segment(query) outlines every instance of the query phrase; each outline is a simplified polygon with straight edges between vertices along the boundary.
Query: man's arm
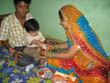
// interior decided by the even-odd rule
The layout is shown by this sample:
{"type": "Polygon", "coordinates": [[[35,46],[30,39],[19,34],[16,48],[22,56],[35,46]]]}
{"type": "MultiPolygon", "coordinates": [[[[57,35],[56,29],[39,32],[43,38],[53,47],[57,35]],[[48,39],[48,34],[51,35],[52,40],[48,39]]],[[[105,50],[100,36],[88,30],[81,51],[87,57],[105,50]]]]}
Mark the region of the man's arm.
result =
{"type": "Polygon", "coordinates": [[[14,50],[13,50],[8,42],[8,40],[4,40],[6,41],[2,41],[3,46],[10,52],[13,54],[14,52],[14,50]]]}
{"type": "Polygon", "coordinates": [[[6,49],[9,50],[9,48],[11,48],[8,42],[8,40],[4,40],[6,41],[2,41],[3,47],[4,45],[6,49]]]}
{"type": "Polygon", "coordinates": [[[9,24],[7,23],[9,23],[7,18],[4,18],[1,23],[0,30],[0,39],[4,47],[8,50],[9,50],[10,46],[8,42],[9,30],[9,24]]]}

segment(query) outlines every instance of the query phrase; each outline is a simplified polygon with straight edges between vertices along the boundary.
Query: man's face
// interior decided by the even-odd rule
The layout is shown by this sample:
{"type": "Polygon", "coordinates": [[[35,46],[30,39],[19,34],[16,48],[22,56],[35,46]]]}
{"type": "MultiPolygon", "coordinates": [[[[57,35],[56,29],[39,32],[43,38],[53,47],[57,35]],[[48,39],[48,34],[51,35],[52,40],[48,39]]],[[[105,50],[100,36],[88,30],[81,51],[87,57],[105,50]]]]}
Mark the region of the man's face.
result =
{"type": "Polygon", "coordinates": [[[15,4],[16,14],[20,16],[21,17],[25,17],[26,15],[29,11],[29,4],[26,3],[22,1],[17,4],[15,4]]]}

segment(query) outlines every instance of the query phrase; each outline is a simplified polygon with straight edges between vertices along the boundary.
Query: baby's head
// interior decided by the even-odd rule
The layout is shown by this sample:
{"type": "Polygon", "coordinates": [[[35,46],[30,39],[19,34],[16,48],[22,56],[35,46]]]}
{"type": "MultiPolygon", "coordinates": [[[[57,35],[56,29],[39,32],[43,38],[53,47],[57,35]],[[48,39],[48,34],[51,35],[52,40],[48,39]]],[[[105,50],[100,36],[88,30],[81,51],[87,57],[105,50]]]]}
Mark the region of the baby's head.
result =
{"type": "Polygon", "coordinates": [[[28,20],[24,23],[24,27],[27,32],[32,36],[36,36],[38,33],[38,31],[40,27],[39,26],[39,22],[38,24],[37,20],[33,19],[30,19],[28,20]]]}

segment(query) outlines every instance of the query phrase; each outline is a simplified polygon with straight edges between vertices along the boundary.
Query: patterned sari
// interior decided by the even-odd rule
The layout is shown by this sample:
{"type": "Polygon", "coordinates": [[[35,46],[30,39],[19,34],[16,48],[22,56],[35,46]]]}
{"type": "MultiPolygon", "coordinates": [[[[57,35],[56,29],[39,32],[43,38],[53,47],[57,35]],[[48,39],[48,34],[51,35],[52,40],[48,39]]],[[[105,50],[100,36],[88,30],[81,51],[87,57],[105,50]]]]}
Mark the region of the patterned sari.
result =
{"type": "Polygon", "coordinates": [[[110,62],[108,61],[108,57],[103,49],[103,46],[102,48],[101,43],[98,37],[93,30],[89,25],[88,21],[86,19],[82,13],[73,6],[71,5],[67,5],[63,7],[60,10],[63,15],[63,17],[67,19],[67,21],[69,28],[66,32],[67,37],[68,47],[69,48],[72,46],[70,45],[75,43],[74,42],[80,46],[81,48],[81,49],[73,58],[68,60],[60,59],[48,59],[48,63],[47,66],[51,68],[59,71],[66,74],[72,74],[78,78],[79,78],[79,83],[83,82],[84,83],[109,83],[108,78],[108,73],[110,70],[110,62]]]}

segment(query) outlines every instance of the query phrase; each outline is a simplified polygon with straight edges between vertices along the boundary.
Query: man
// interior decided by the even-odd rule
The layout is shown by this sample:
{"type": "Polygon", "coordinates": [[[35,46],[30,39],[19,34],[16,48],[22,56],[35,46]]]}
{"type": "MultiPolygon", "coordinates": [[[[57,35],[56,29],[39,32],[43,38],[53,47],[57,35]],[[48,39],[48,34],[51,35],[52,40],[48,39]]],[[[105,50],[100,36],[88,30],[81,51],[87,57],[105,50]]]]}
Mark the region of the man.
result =
{"type": "Polygon", "coordinates": [[[26,32],[24,28],[23,29],[24,23],[25,21],[32,18],[32,16],[29,12],[29,6],[31,2],[31,0],[14,0],[14,6],[16,10],[15,9],[15,13],[11,14],[4,18],[1,24],[0,31],[0,39],[5,47],[7,47],[5,48],[11,52],[9,53],[15,54],[15,51],[17,51],[16,54],[20,54],[19,53],[18,51],[22,51],[25,47],[25,38],[26,32]]]}

